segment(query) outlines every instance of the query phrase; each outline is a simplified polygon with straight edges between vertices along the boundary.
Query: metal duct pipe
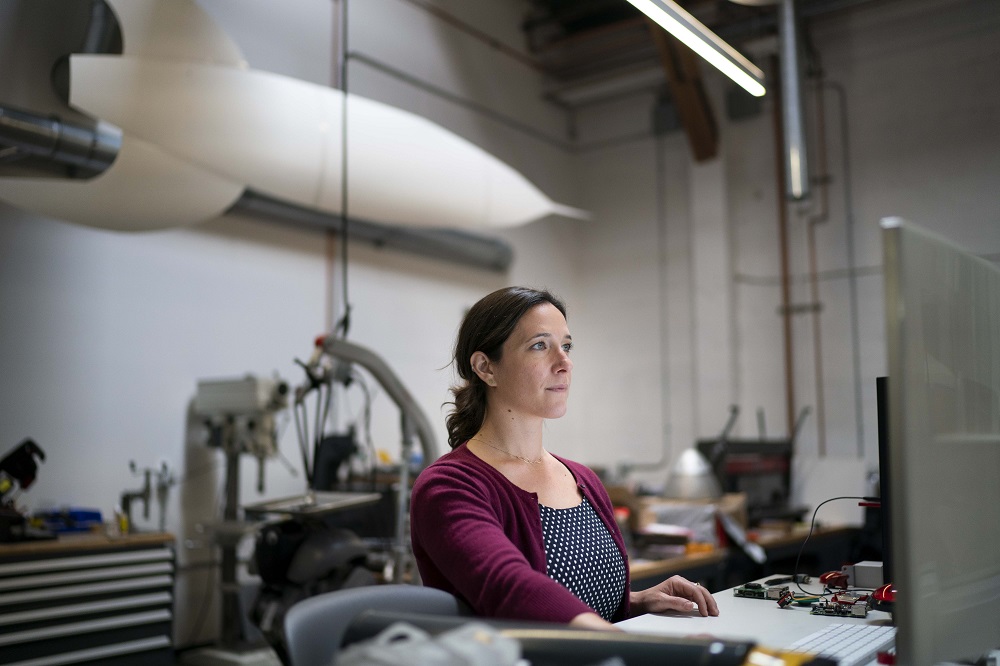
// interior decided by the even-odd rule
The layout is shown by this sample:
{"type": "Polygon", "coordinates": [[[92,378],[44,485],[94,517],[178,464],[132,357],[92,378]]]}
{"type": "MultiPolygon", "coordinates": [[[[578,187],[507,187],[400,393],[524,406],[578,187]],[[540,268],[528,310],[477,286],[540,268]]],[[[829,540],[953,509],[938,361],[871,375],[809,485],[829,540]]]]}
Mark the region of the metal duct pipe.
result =
{"type": "MultiPolygon", "coordinates": [[[[348,227],[348,237],[353,240],[367,241],[378,247],[384,247],[487,270],[502,272],[508,269],[513,259],[513,250],[505,241],[462,231],[447,229],[424,229],[387,225],[351,218],[348,227]]],[[[298,223],[330,230],[341,234],[341,217],[306,208],[270,197],[248,189],[227,212],[238,213],[298,223]]]]}
{"type": "Polygon", "coordinates": [[[779,33],[781,68],[782,117],[784,132],[785,191],[788,198],[798,200],[805,198],[809,193],[809,176],[802,101],[798,30],[795,7],[795,0],[781,0],[779,8],[779,33]]]}
{"type": "Polygon", "coordinates": [[[45,116],[7,107],[0,107],[0,144],[12,146],[25,153],[47,159],[68,166],[80,167],[99,173],[108,168],[114,161],[121,146],[121,131],[112,126],[101,122],[96,129],[64,122],[56,116],[45,116]]]}
{"type": "MultiPolygon", "coordinates": [[[[102,122],[96,129],[65,123],[55,116],[46,116],[0,106],[0,145],[14,146],[20,151],[66,166],[83,167],[99,174],[112,165],[121,147],[121,131],[102,122]]],[[[401,227],[351,219],[348,232],[349,238],[370,242],[374,245],[492,271],[502,272],[508,269],[513,259],[513,249],[505,241],[456,230],[401,227]]],[[[247,189],[228,211],[247,214],[272,220],[295,222],[340,232],[342,218],[285,202],[247,189]]]]}
{"type": "MultiPolygon", "coordinates": [[[[776,15],[768,12],[752,18],[710,27],[722,39],[731,43],[761,37],[776,30],[778,21],[776,15]]],[[[798,16],[804,20],[825,18],[827,15],[859,8],[865,5],[871,5],[885,0],[812,0],[798,6],[798,16]]],[[[729,0],[734,3],[755,6],[767,6],[777,4],[783,0],[729,0]]]]}
{"type": "MultiPolygon", "coordinates": [[[[788,234],[788,207],[784,194],[787,190],[785,171],[780,164],[786,152],[783,140],[785,133],[782,126],[783,88],[779,86],[773,89],[776,99],[772,111],[775,146],[775,175],[777,200],[779,253],[781,274],[781,305],[779,310],[782,320],[782,330],[787,431],[791,437],[795,427],[794,421],[796,410],[794,378],[794,340],[792,326],[790,271],[788,234]]],[[[779,63],[774,66],[780,70],[783,66],[779,63]]]]}

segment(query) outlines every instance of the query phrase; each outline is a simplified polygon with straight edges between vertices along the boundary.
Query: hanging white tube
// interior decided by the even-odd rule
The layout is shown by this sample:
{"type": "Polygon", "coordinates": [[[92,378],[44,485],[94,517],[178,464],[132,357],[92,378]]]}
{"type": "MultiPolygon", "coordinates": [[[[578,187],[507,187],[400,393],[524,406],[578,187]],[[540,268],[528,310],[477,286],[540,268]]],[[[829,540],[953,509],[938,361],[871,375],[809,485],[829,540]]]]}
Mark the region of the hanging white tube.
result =
{"type": "Polygon", "coordinates": [[[114,163],[101,174],[90,180],[47,178],[0,178],[0,198],[19,207],[50,217],[93,227],[122,231],[143,231],[190,225],[214,218],[227,209],[240,197],[244,189],[242,184],[231,181],[165,153],[156,146],[125,135],[114,163]]]}
{"type": "Polygon", "coordinates": [[[222,214],[245,187],[286,202],[335,215],[342,214],[342,115],[347,108],[347,185],[351,217],[395,225],[475,229],[523,224],[551,214],[585,219],[588,213],[555,203],[516,170],[474,144],[425,118],[369,99],[348,95],[346,106],[342,91],[276,74],[248,69],[236,44],[191,0],[109,0],[122,27],[124,55],[72,55],[70,61],[70,104],[121,129],[126,140],[132,140],[132,155],[121,155],[107,173],[90,181],[0,179],[0,197],[32,210],[88,225],[141,229],[196,223],[222,214]],[[156,192],[176,192],[183,181],[184,196],[160,197],[156,192]]]}

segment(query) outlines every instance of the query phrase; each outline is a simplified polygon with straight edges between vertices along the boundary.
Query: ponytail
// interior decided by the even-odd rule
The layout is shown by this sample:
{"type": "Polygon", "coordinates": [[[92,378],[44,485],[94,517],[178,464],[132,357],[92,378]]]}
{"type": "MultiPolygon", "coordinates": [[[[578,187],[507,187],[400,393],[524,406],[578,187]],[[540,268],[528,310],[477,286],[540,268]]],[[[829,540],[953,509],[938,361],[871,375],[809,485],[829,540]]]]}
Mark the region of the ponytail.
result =
{"type": "Polygon", "coordinates": [[[482,425],[485,418],[487,402],[485,385],[477,376],[472,382],[468,382],[461,386],[456,386],[451,389],[454,396],[454,409],[446,419],[446,427],[448,431],[448,444],[453,449],[472,438],[478,431],[482,425]]]}

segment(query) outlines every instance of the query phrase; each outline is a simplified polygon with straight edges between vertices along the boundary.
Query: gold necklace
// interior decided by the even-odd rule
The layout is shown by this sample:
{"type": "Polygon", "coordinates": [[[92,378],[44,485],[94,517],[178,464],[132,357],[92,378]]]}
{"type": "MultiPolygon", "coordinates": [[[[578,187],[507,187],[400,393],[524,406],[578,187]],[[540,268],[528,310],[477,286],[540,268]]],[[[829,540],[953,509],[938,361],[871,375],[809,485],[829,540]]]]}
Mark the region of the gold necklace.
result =
{"type": "Polygon", "coordinates": [[[479,441],[485,445],[529,464],[538,464],[544,461],[544,449],[542,455],[537,459],[533,460],[520,456],[500,447],[491,444],[482,439],[478,434],[471,439],[479,441]]]}

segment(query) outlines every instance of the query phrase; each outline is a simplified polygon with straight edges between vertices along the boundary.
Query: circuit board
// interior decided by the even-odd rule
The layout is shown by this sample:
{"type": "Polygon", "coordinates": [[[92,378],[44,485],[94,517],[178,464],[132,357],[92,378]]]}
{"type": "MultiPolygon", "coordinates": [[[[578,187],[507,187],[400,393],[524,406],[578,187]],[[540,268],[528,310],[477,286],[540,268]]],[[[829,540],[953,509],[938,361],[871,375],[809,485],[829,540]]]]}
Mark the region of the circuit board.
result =
{"type": "Polygon", "coordinates": [[[748,583],[734,588],[734,596],[740,597],[770,600],[778,600],[785,592],[789,590],[788,586],[776,586],[766,587],[758,583],[748,583]]]}
{"type": "Polygon", "coordinates": [[[866,603],[844,604],[833,602],[820,601],[812,605],[809,614],[818,615],[840,617],[848,617],[863,618],[867,617],[868,607],[866,603]]]}

